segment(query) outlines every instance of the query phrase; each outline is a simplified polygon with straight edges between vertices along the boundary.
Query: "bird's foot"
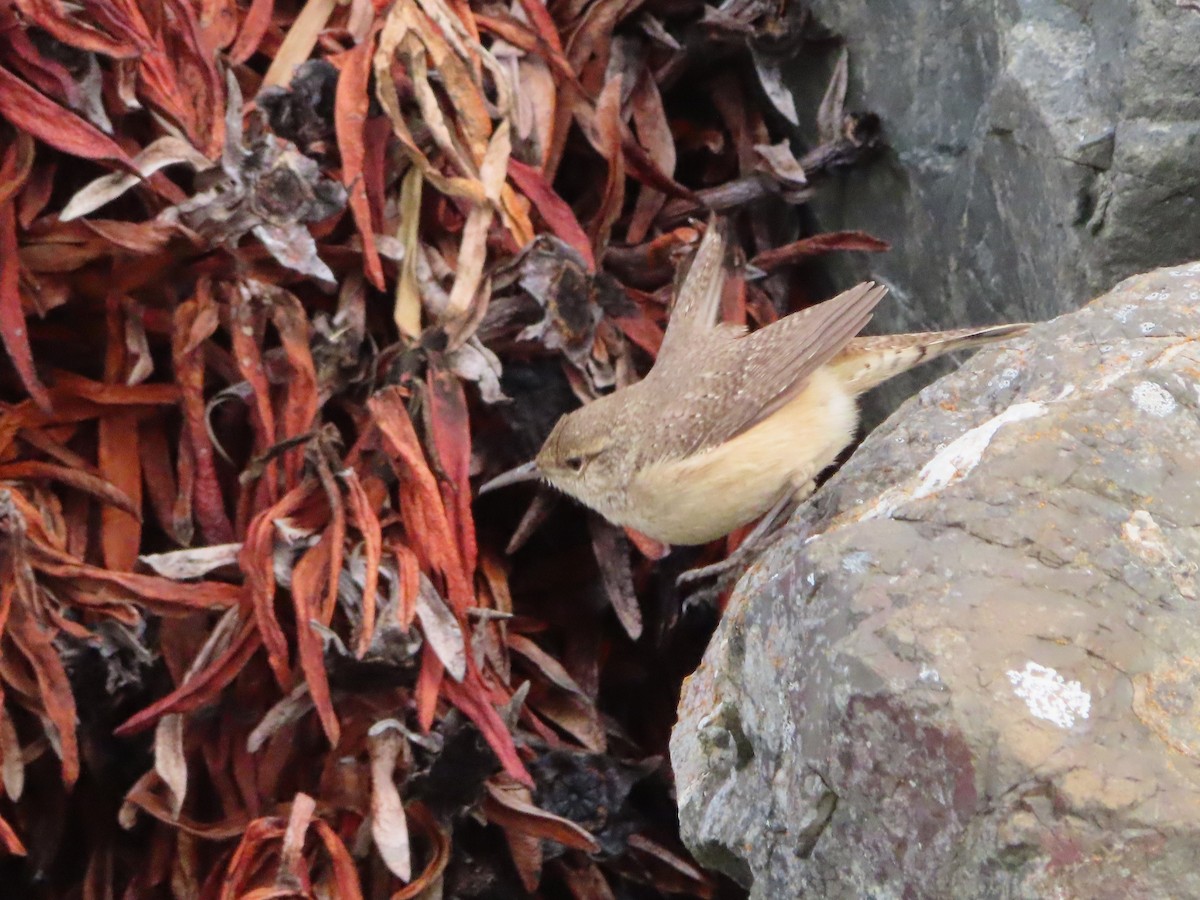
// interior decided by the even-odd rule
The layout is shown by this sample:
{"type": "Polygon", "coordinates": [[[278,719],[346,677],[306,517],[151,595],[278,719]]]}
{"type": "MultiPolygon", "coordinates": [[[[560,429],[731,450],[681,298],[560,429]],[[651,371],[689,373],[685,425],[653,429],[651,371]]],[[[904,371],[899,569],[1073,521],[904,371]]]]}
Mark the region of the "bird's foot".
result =
{"type": "MultiPolygon", "coordinates": [[[[719,597],[732,587],[759,555],[771,547],[786,534],[795,533],[792,529],[784,526],[752,536],[727,557],[719,562],[689,570],[676,577],[676,587],[682,590],[709,579],[715,579],[713,583],[696,589],[689,594],[683,605],[685,610],[704,605],[715,605],[719,597]]],[[[808,532],[805,528],[802,537],[808,532]]]]}

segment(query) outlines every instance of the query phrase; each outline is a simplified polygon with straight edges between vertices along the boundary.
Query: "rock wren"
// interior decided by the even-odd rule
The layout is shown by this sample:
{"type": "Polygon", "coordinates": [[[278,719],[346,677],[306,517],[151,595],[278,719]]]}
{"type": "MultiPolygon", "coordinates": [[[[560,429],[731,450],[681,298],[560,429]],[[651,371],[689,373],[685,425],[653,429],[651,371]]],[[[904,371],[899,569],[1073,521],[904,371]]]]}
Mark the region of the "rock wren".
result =
{"type": "Polygon", "coordinates": [[[744,328],[717,322],[726,275],[724,230],[714,220],[708,228],[678,294],[656,362],[643,380],[594,401],[560,418],[534,461],[490,481],[483,491],[539,476],[614,522],[667,544],[696,545],[716,539],[770,511],[771,515],[812,493],[817,478],[853,440],[859,421],[856,396],[889,378],[937,356],[1021,334],[1028,324],[876,337],[856,337],[887,290],[868,282],[746,335],[744,328]]]}

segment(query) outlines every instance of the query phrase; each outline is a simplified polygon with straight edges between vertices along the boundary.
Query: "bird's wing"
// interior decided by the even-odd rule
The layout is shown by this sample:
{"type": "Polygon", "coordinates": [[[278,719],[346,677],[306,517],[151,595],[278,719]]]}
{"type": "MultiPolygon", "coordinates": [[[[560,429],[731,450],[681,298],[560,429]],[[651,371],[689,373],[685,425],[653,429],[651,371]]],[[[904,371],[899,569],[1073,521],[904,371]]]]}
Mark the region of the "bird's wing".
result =
{"type": "Polygon", "coordinates": [[[713,215],[710,219],[706,230],[677,294],[659,352],[659,361],[685,351],[697,340],[713,330],[717,325],[721,296],[726,280],[725,256],[726,246],[725,225],[713,215]]]}
{"type": "Polygon", "coordinates": [[[718,329],[694,342],[690,352],[663,360],[662,356],[648,377],[658,380],[660,396],[670,397],[668,407],[657,411],[655,442],[660,458],[678,458],[726,442],[771,415],[801,390],[812,373],[840,352],[865,325],[887,289],[867,281],[830,300],[788,316],[745,337],[736,338],[718,329]]]}

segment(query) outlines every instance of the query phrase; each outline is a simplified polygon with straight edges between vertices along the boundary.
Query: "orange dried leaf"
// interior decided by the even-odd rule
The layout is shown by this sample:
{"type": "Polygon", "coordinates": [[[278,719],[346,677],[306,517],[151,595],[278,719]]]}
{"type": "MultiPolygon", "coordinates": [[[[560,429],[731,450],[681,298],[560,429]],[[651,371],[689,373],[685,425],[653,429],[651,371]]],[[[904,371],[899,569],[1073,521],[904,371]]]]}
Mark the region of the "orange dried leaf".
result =
{"type": "MultiPolygon", "coordinates": [[[[461,615],[474,601],[473,592],[465,575],[436,481],[428,466],[399,391],[393,386],[378,392],[368,400],[367,406],[389,449],[404,465],[408,478],[401,488],[409,487],[422,512],[425,528],[410,530],[409,540],[419,544],[429,560],[446,578],[450,605],[461,615]]],[[[402,512],[408,515],[406,505],[402,503],[402,512]]]]}
{"type": "Polygon", "coordinates": [[[327,531],[319,542],[302,556],[293,569],[291,589],[297,622],[296,633],[299,660],[316,709],[327,738],[332,746],[337,746],[341,731],[337,716],[333,708],[327,672],[325,668],[322,638],[312,625],[314,621],[321,625],[326,624],[321,609],[321,597],[329,572],[329,561],[332,542],[332,531],[327,531]]]}
{"type": "Polygon", "coordinates": [[[314,824],[330,858],[336,889],[336,897],[340,900],[362,900],[362,893],[356,865],[345,845],[328,824],[321,819],[317,819],[314,824]]]}
{"type": "Polygon", "coordinates": [[[25,847],[15,832],[6,820],[0,816],[0,845],[9,853],[14,855],[25,856],[27,852],[25,847]]]}
{"type": "Polygon", "coordinates": [[[56,749],[61,760],[62,778],[68,789],[74,785],[80,773],[80,762],[76,731],[76,706],[67,675],[54,642],[55,635],[46,627],[34,619],[23,603],[13,603],[5,633],[28,662],[37,682],[38,695],[47,721],[53,726],[56,740],[56,749]]]}
{"type": "MultiPolygon", "coordinates": [[[[174,317],[173,356],[177,380],[183,392],[182,405],[186,424],[191,463],[194,467],[192,499],[196,519],[205,538],[212,543],[230,543],[234,538],[232,525],[225,510],[225,504],[215,465],[214,451],[206,423],[204,342],[216,331],[219,316],[212,297],[210,280],[203,277],[198,284],[194,297],[178,306],[174,317]]],[[[188,480],[181,470],[180,483],[188,480]]],[[[184,464],[181,452],[181,469],[184,464]]]]}
{"type": "Polygon", "coordinates": [[[191,711],[215,700],[217,694],[237,676],[261,644],[261,638],[252,620],[244,623],[225,651],[207,667],[166,696],[133,716],[113,731],[118,736],[126,736],[142,730],[152,725],[162,716],[170,713],[191,711]]]}
{"type": "Polygon", "coordinates": [[[334,114],[338,145],[342,160],[342,181],[349,193],[349,203],[358,232],[362,239],[364,272],[373,285],[380,291],[385,289],[383,269],[376,245],[364,174],[365,151],[363,130],[367,115],[370,98],[368,87],[375,42],[373,31],[364,41],[345,55],[336,90],[334,114]]]}
{"type": "Polygon", "coordinates": [[[257,50],[271,23],[271,19],[274,8],[274,0],[253,0],[243,18],[240,29],[229,53],[231,61],[236,65],[244,64],[257,50]]]}
{"type": "Polygon", "coordinates": [[[473,667],[468,670],[468,677],[461,683],[446,680],[443,684],[443,691],[447,698],[475,723],[509,775],[524,785],[532,786],[533,782],[518,754],[511,735],[487,696],[487,690],[477,671],[473,667]]]}

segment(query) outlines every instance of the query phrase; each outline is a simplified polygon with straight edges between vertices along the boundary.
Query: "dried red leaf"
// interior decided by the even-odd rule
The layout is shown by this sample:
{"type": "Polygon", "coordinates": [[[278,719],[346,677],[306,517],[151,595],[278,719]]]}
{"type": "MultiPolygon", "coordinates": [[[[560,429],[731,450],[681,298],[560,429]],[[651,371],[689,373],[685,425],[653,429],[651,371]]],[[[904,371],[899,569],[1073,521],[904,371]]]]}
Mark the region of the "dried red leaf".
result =
{"type": "Polygon", "coordinates": [[[763,271],[768,272],[811,256],[837,251],[881,252],[890,249],[889,243],[860,231],[845,231],[820,234],[799,240],[758,254],[750,261],[750,265],[763,271]]]}
{"type": "Polygon", "coordinates": [[[553,189],[542,173],[514,158],[509,158],[508,173],[515,186],[529,199],[555,235],[581,254],[586,263],[589,272],[595,270],[595,261],[590,240],[572,210],[553,189]]]}
{"type": "Polygon", "coordinates": [[[136,166],[126,152],[110,138],[91,124],[42,95],[4,68],[0,66],[0,114],[20,130],[65,153],[86,159],[111,162],[132,173],[137,174],[136,166]]]}
{"type": "MultiPolygon", "coordinates": [[[[210,543],[228,543],[234,540],[233,529],[225,509],[225,503],[215,466],[214,451],[206,423],[204,343],[215,333],[219,321],[210,278],[201,277],[193,297],[179,306],[174,315],[173,357],[177,380],[183,392],[182,405],[194,474],[192,501],[199,530],[210,543]]],[[[187,480],[181,470],[180,482],[187,480]]]]}
{"type": "MultiPolygon", "coordinates": [[[[141,494],[142,478],[138,445],[137,416],[129,412],[119,412],[101,418],[99,424],[98,459],[100,473],[107,482],[131,500],[133,511],[106,506],[101,511],[101,547],[106,566],[117,571],[133,571],[141,543],[141,494]]],[[[124,332],[124,317],[117,297],[111,294],[107,300],[107,316],[106,381],[124,381],[128,373],[124,332]]]]}
{"type": "MultiPolygon", "coordinates": [[[[135,43],[133,35],[118,28],[116,37],[106,34],[85,20],[70,17],[59,0],[15,0],[15,5],[31,22],[44,29],[60,41],[70,46],[119,59],[135,57],[141,48],[135,43]]],[[[107,24],[115,25],[118,21],[111,16],[106,16],[107,24]]]]}
{"type": "MultiPolygon", "coordinates": [[[[276,290],[271,293],[271,318],[279,334],[289,370],[278,439],[285,440],[301,437],[310,431],[315,421],[319,404],[316,374],[310,347],[310,328],[306,314],[298,299],[288,291],[276,290]]],[[[298,446],[284,454],[284,468],[287,487],[299,483],[304,461],[304,448],[298,446]]]]}
{"type": "Polygon", "coordinates": [[[160,717],[169,713],[181,713],[191,711],[214,701],[219,692],[236,678],[250,658],[261,644],[261,637],[252,620],[245,622],[226,650],[205,669],[164,697],[133,716],[113,731],[116,736],[127,736],[154,725],[160,717]]]}
{"type": "MultiPolygon", "coordinates": [[[[595,122],[600,149],[608,165],[608,173],[599,209],[593,219],[589,230],[596,255],[601,258],[608,244],[612,226],[620,212],[624,201],[625,183],[625,164],[626,154],[622,152],[622,121],[621,114],[622,80],[619,75],[606,83],[597,100],[595,122]]],[[[603,0],[595,6],[606,5],[603,0]]]]}
{"type": "Polygon", "coordinates": [[[445,668],[440,658],[432,646],[428,644],[422,649],[421,666],[414,692],[414,701],[416,708],[418,725],[424,731],[429,731],[435,715],[442,682],[444,678],[445,668]]]}
{"type": "Polygon", "coordinates": [[[139,508],[127,494],[104,479],[85,471],[36,460],[0,464],[0,480],[52,479],[94,496],[122,511],[135,519],[139,519],[139,508]]]}
{"type": "Polygon", "coordinates": [[[96,589],[101,586],[108,594],[144,605],[162,615],[177,615],[199,611],[215,611],[227,609],[244,601],[246,588],[221,582],[207,581],[183,584],[157,576],[115,571],[70,561],[52,562],[37,560],[34,567],[44,574],[69,580],[71,587],[96,589]]]}
{"type": "MultiPolygon", "coordinates": [[[[446,579],[450,604],[460,616],[475,600],[462,565],[437,483],[427,463],[398,388],[390,387],[378,392],[368,400],[367,406],[391,453],[403,463],[408,477],[401,483],[401,489],[411,491],[413,501],[421,512],[423,527],[408,528],[410,540],[421,548],[428,560],[446,579]]],[[[402,503],[401,509],[406,517],[411,514],[408,504],[402,503]]],[[[417,520],[406,518],[406,522],[416,524],[417,520]]]]}
{"type": "Polygon", "coordinates": [[[533,787],[533,782],[518,754],[511,735],[495,709],[488,700],[487,691],[477,671],[471,665],[466,679],[461,683],[450,680],[443,681],[443,693],[454,705],[471,719],[480,731],[508,774],[521,783],[533,787]]]}
{"type": "Polygon", "coordinates": [[[508,828],[534,835],[542,839],[551,840],[568,847],[590,853],[600,852],[599,842],[585,829],[570,820],[541,809],[533,804],[531,795],[527,788],[507,782],[503,779],[492,779],[485,783],[486,793],[483,805],[484,814],[489,820],[508,828]]]}
{"type": "MultiPolygon", "coordinates": [[[[8,201],[0,205],[0,338],[27,391],[40,408],[49,413],[52,408],[50,397],[35,371],[19,289],[19,262],[14,202],[8,201]]],[[[16,144],[10,146],[5,158],[15,151],[16,144]]],[[[3,80],[0,76],[0,95],[4,93],[3,80]]],[[[4,101],[0,97],[0,108],[4,101]]]]}
{"type": "Polygon", "coordinates": [[[362,893],[356,865],[345,845],[328,824],[319,818],[313,823],[323,843],[330,858],[338,900],[362,900],[362,893]]]}
{"type": "Polygon", "coordinates": [[[444,505],[448,511],[453,511],[460,555],[467,576],[473,575],[476,567],[477,555],[470,480],[471,454],[471,437],[468,410],[462,383],[452,372],[431,366],[427,374],[430,432],[440,471],[449,481],[442,484],[444,505]]]}
{"type": "Polygon", "coordinates": [[[241,65],[251,58],[258,49],[271,23],[272,14],[274,10],[274,0],[252,0],[243,18],[240,29],[229,53],[231,61],[236,65],[241,65]]]}
{"type": "Polygon", "coordinates": [[[275,613],[275,591],[274,558],[276,521],[293,515],[307,500],[314,487],[309,481],[294,488],[275,504],[259,513],[250,523],[239,557],[239,564],[246,577],[246,584],[254,610],[257,627],[267,651],[269,664],[281,689],[290,690],[291,679],[288,661],[288,645],[275,613]]]}
{"type": "MultiPolygon", "coordinates": [[[[659,89],[648,67],[643,67],[630,96],[634,123],[640,141],[646,149],[649,156],[663,173],[669,176],[674,174],[676,159],[675,145],[659,89]]],[[[666,194],[648,185],[642,185],[626,233],[626,242],[633,244],[641,243],[645,239],[650,227],[666,201],[666,194]]]]}
{"type": "Polygon", "coordinates": [[[338,145],[342,160],[342,181],[349,193],[349,203],[357,229],[363,243],[363,263],[365,275],[378,290],[385,290],[384,274],[376,245],[364,174],[365,149],[364,144],[364,128],[370,100],[368,85],[375,43],[373,29],[370,35],[356,47],[344,55],[336,90],[334,114],[338,145]]]}
{"type": "Polygon", "coordinates": [[[35,156],[34,142],[28,134],[19,131],[0,157],[0,204],[6,204],[13,200],[24,187],[29,179],[35,156]]]}

